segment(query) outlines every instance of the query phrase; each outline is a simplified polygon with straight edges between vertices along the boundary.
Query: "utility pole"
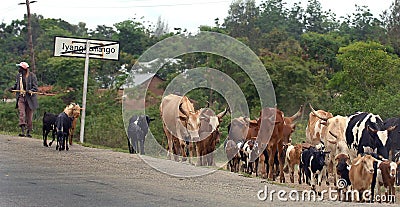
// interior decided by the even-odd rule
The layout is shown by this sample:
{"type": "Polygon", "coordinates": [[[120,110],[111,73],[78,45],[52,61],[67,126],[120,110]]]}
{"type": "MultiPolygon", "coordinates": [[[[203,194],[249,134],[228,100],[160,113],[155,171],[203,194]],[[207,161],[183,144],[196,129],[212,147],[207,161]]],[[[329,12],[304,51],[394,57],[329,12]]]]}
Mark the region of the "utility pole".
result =
{"type": "Polygon", "coordinates": [[[31,71],[35,73],[35,61],[34,52],[32,36],[31,20],[30,9],[30,4],[33,3],[38,2],[36,1],[32,1],[26,0],[26,2],[24,3],[20,3],[17,5],[21,5],[26,4],[27,8],[27,15],[28,23],[27,21],[28,27],[27,25],[28,33],[28,46],[30,49],[30,55],[31,59],[30,66],[31,71]]]}

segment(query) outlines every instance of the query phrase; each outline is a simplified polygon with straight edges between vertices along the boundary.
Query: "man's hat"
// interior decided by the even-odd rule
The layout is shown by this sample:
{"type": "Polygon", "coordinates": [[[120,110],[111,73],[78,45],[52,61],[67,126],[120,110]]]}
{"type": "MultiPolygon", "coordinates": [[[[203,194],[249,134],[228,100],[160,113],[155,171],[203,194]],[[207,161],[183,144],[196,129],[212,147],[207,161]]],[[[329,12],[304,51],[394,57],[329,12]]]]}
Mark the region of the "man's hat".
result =
{"type": "Polygon", "coordinates": [[[18,64],[15,65],[19,67],[20,67],[26,70],[27,69],[29,68],[29,64],[25,62],[21,62],[18,64]]]}

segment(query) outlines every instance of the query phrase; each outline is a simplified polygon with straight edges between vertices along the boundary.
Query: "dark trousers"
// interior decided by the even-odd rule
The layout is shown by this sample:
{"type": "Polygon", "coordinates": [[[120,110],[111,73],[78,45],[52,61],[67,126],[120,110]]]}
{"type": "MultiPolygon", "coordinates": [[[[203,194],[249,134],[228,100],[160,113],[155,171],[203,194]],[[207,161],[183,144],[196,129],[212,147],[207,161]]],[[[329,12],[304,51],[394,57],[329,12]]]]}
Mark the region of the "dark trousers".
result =
{"type": "Polygon", "coordinates": [[[28,130],[32,131],[33,126],[32,123],[33,114],[33,110],[30,109],[28,104],[26,101],[24,96],[20,96],[18,99],[19,120],[19,126],[26,126],[28,130]]]}

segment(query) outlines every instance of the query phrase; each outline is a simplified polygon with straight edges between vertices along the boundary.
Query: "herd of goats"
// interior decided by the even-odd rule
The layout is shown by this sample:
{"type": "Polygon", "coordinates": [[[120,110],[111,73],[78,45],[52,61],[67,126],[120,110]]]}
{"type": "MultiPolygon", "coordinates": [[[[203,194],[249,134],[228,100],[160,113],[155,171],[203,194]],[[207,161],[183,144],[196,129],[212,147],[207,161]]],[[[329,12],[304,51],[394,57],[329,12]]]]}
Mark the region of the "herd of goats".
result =
{"type": "MultiPolygon", "coordinates": [[[[333,185],[338,187],[340,180],[345,182],[345,189],[356,190],[361,193],[368,190],[374,195],[380,195],[383,186],[386,196],[395,195],[395,185],[400,185],[400,135],[399,118],[391,118],[384,121],[377,115],[365,112],[358,112],[348,116],[335,115],[323,110],[314,110],[310,103],[310,111],[306,132],[306,142],[300,143],[291,143],[291,134],[295,131],[296,122],[304,110],[303,105],[294,116],[286,117],[283,112],[275,107],[266,107],[261,109],[259,118],[251,120],[247,117],[232,118],[228,126],[228,136],[223,144],[228,161],[227,167],[233,172],[244,172],[272,180],[279,176],[279,182],[285,182],[284,173],[289,173],[290,182],[294,183],[294,171],[298,170],[298,182],[310,185],[312,190],[319,192],[316,188],[322,184],[323,179],[329,187],[328,175],[333,176],[333,185]]],[[[215,166],[214,153],[220,140],[221,135],[219,127],[223,117],[230,111],[229,107],[216,115],[209,107],[195,110],[192,101],[185,96],[171,94],[163,97],[160,106],[160,114],[165,135],[168,141],[168,152],[167,157],[176,161],[186,161],[189,157],[189,162],[193,163],[195,157],[199,166],[215,166]]],[[[47,136],[52,129],[54,139],[48,144],[51,145],[57,136],[57,150],[68,150],[68,143],[72,145],[72,137],[81,108],[76,104],[69,104],[60,115],[45,113],[43,119],[43,144],[48,147],[47,136]]],[[[150,122],[155,120],[146,115],[134,115],[130,118],[127,130],[129,152],[144,154],[144,145],[150,122]]]]}

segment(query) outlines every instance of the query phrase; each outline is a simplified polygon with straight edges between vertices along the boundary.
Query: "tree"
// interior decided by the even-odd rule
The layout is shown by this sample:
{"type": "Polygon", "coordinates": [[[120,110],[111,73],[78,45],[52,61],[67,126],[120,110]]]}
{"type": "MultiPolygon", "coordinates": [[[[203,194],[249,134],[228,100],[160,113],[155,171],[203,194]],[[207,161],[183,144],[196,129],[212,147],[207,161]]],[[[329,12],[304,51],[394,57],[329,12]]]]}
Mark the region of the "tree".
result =
{"type": "Polygon", "coordinates": [[[259,13],[258,8],[255,4],[255,0],[236,0],[231,3],[228,15],[225,19],[223,25],[230,36],[237,38],[243,42],[248,45],[254,50],[259,48],[260,44],[260,37],[261,37],[259,28],[257,27],[256,22],[259,13]]]}
{"type": "Polygon", "coordinates": [[[390,10],[385,10],[381,16],[381,23],[382,21],[384,27],[387,31],[387,37],[388,35],[387,43],[393,46],[397,55],[400,55],[400,1],[398,0],[394,0],[389,9],[390,10]]]}
{"type": "Polygon", "coordinates": [[[169,30],[168,23],[162,20],[161,17],[162,16],[159,16],[153,32],[153,35],[156,37],[160,37],[169,33],[169,30]]]}
{"type": "Polygon", "coordinates": [[[308,4],[306,10],[305,9],[304,22],[306,30],[306,31],[320,33],[325,33],[337,29],[338,25],[335,20],[335,14],[331,13],[330,10],[326,12],[323,11],[320,2],[317,0],[308,0],[308,4]]]}
{"type": "Polygon", "coordinates": [[[304,49],[304,58],[313,59],[317,61],[326,63],[329,67],[334,69],[337,72],[340,68],[336,60],[336,55],[338,51],[341,46],[345,46],[349,40],[344,36],[344,37],[336,33],[319,34],[314,32],[307,32],[302,35],[300,40],[302,48],[304,49]]]}
{"type": "Polygon", "coordinates": [[[378,19],[374,17],[370,10],[367,6],[360,6],[356,5],[356,11],[350,16],[345,17],[345,20],[341,23],[340,28],[340,33],[349,35],[352,41],[354,40],[359,41],[365,41],[369,40],[374,41],[378,41],[383,38],[384,33],[384,29],[381,27],[382,23],[378,19]]]}
{"type": "Polygon", "coordinates": [[[114,24],[117,30],[116,36],[120,42],[121,51],[123,51],[131,54],[138,55],[142,54],[143,52],[149,45],[150,38],[149,37],[149,32],[144,26],[141,22],[136,22],[132,20],[125,20],[125,21],[114,24]]]}
{"type": "Polygon", "coordinates": [[[386,102],[391,98],[384,95],[396,93],[400,87],[400,84],[396,80],[400,79],[399,66],[399,58],[393,54],[393,50],[376,42],[357,42],[344,47],[340,48],[337,57],[343,67],[342,71],[335,73],[328,86],[336,98],[333,99],[334,113],[346,114],[361,110],[364,110],[377,113],[383,113],[383,111],[377,109],[377,102],[386,102]]]}

